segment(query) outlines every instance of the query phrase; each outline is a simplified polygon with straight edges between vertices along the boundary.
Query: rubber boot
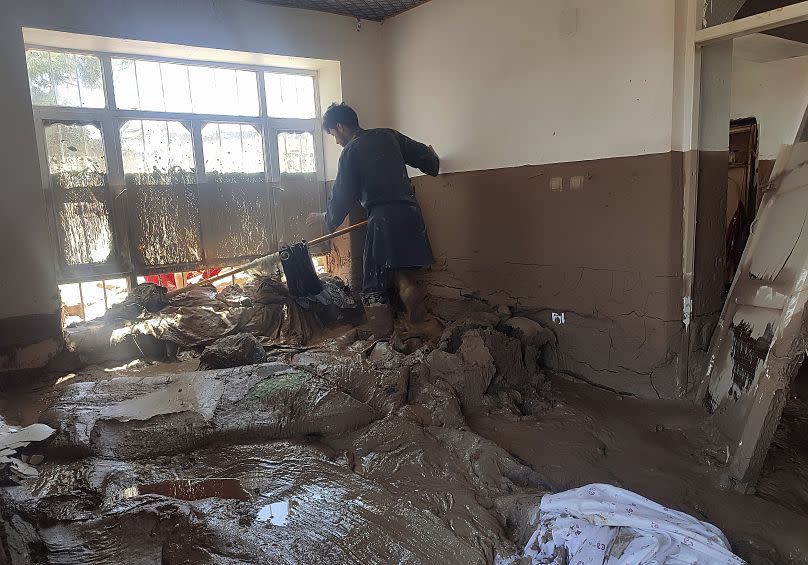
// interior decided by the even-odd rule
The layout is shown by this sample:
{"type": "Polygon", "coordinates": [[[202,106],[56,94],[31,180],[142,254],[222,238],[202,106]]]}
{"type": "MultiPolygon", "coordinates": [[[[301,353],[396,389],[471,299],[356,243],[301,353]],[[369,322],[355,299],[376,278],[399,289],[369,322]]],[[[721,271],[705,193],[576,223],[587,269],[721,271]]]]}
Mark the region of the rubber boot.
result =
{"type": "Polygon", "coordinates": [[[424,321],[426,316],[426,312],[425,297],[418,285],[413,274],[406,271],[397,272],[397,281],[399,296],[406,310],[408,321],[412,324],[418,324],[424,321]]]}
{"type": "Polygon", "coordinates": [[[375,304],[364,306],[369,328],[372,333],[372,339],[385,339],[389,337],[393,330],[393,321],[392,310],[388,304],[375,304]]]}

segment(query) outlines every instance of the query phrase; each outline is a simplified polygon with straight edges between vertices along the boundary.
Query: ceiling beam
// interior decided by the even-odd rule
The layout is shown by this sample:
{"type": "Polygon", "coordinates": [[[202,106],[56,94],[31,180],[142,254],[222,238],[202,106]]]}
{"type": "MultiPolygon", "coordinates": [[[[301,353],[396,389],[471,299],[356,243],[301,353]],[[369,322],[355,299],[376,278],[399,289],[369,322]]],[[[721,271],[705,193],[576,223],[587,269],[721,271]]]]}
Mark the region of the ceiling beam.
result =
{"type": "Polygon", "coordinates": [[[803,1],[794,4],[699,30],[695,33],[695,44],[702,46],[719,42],[792,24],[808,21],[808,1],[803,1]]]}

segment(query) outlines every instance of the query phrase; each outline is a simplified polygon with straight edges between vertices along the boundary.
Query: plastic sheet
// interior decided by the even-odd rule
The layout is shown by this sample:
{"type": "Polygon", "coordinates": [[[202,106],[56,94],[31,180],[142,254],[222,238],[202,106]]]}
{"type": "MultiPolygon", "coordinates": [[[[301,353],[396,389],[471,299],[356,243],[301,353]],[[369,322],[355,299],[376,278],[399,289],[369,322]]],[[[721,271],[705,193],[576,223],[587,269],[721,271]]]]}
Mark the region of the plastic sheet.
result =
{"type": "MultiPolygon", "coordinates": [[[[625,563],[640,564],[665,563],[670,565],[685,564],[741,564],[745,562],[733,554],[725,537],[718,528],[684,513],[664,507],[635,493],[608,484],[593,484],[542,497],[540,525],[526,545],[524,553],[533,565],[562,563],[615,565],[625,563]]],[[[508,562],[500,559],[500,564],[508,562]]]]}

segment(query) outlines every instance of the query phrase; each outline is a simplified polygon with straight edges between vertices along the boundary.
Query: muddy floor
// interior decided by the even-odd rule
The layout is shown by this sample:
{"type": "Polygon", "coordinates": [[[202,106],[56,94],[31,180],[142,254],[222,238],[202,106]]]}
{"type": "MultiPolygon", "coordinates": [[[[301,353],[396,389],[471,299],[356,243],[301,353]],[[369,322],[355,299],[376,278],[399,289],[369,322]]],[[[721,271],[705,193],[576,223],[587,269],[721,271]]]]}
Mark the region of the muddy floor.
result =
{"type": "Polygon", "coordinates": [[[277,351],[269,363],[231,369],[196,372],[193,358],[179,363],[86,368],[1,397],[0,411],[16,424],[42,420],[58,430],[46,444],[28,446],[46,456],[35,482],[0,489],[2,561],[17,563],[492,563],[495,557],[513,555],[536,527],[541,495],[595,482],[615,484],[720,526],[738,554],[753,563],[808,563],[808,518],[801,507],[785,505],[774,496],[726,494],[719,485],[726,454],[705,413],[685,402],[644,401],[608,392],[541,371],[542,352],[552,345],[552,335],[530,320],[480,313],[448,326],[439,339],[373,343],[344,336],[304,348],[277,351]]]}
{"type": "Polygon", "coordinates": [[[776,431],[756,489],[759,496],[788,508],[803,515],[808,515],[808,365],[803,365],[789,391],[780,422],[776,431]]]}

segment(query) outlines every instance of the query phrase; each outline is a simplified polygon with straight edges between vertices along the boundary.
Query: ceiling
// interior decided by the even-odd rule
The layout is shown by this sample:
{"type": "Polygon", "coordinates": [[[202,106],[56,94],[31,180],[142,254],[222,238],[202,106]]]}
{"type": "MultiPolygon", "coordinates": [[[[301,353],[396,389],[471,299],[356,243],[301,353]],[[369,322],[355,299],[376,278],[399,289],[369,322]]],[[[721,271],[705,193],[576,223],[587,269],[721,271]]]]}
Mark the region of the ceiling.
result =
{"type": "MultiPolygon", "coordinates": [[[[797,3],[797,0],[746,0],[737,13],[734,19],[739,19],[774,9],[797,3]]],[[[778,37],[792,41],[804,43],[808,43],[808,21],[798,23],[765,31],[765,34],[778,37]]]]}
{"type": "MultiPolygon", "coordinates": [[[[808,22],[802,22],[740,37],[733,40],[733,58],[760,63],[781,60],[796,57],[808,56],[808,22]]],[[[746,0],[742,2],[735,0],[723,0],[727,3],[741,4],[734,17],[735,20],[793,4],[797,0],[746,0]]]]}
{"type": "Polygon", "coordinates": [[[733,39],[733,58],[760,63],[775,61],[797,57],[808,56],[808,44],[762,33],[757,33],[733,39]]]}
{"type": "Polygon", "coordinates": [[[427,0],[252,0],[261,3],[270,4],[287,7],[320,11],[375,21],[381,21],[401,13],[426,2],[427,0]]]}

